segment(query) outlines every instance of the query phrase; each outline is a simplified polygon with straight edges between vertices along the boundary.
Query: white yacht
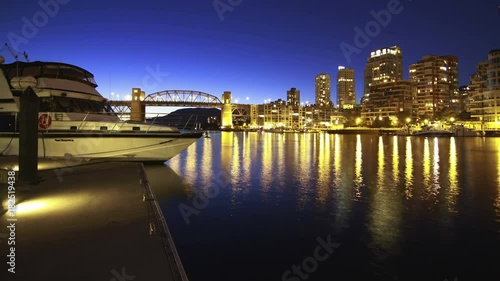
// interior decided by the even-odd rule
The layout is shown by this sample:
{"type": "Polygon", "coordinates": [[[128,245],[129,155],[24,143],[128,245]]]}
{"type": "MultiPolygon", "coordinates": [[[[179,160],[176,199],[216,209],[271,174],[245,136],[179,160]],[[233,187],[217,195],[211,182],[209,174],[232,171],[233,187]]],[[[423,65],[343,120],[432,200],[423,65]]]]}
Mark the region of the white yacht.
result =
{"type": "Polygon", "coordinates": [[[438,137],[449,137],[453,136],[453,132],[444,129],[434,125],[433,126],[425,125],[423,125],[420,131],[416,131],[411,135],[414,136],[419,136],[438,137]]]}
{"type": "Polygon", "coordinates": [[[84,69],[70,64],[53,62],[17,62],[5,64],[0,56],[0,155],[19,155],[19,122],[18,117],[21,93],[30,86],[39,98],[40,103],[38,124],[39,132],[38,142],[39,146],[38,151],[39,157],[56,158],[74,157],[89,160],[97,159],[104,160],[125,160],[147,162],[163,162],[178,154],[196,141],[203,135],[199,132],[184,132],[172,127],[162,126],[153,122],[132,122],[122,121],[112,109],[105,98],[96,90],[97,85],[92,74],[84,69]]]}

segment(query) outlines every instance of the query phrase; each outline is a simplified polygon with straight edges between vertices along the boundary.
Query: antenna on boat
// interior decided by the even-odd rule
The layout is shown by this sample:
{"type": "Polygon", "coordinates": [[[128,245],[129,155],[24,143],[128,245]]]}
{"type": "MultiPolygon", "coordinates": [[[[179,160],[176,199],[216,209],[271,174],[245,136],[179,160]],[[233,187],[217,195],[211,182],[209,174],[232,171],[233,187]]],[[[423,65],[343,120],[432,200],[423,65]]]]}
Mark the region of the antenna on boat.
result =
{"type": "Polygon", "coordinates": [[[23,55],[28,63],[29,63],[28,55],[25,50],[23,53],[23,55]]]}
{"type": "Polygon", "coordinates": [[[17,62],[18,60],[18,55],[13,52],[13,51],[7,43],[5,43],[6,48],[7,47],[11,54],[14,58],[17,62]]]}

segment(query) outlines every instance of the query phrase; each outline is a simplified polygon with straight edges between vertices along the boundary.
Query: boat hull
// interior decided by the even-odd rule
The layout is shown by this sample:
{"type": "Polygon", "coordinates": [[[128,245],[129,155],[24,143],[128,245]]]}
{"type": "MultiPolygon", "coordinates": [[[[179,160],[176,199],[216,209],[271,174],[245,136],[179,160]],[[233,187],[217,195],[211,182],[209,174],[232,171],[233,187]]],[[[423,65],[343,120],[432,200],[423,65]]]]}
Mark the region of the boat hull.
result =
{"type": "MultiPolygon", "coordinates": [[[[166,161],[180,153],[200,138],[203,133],[197,133],[174,135],[170,136],[161,134],[128,134],[120,133],[112,134],[106,133],[91,132],[87,133],[51,133],[39,134],[38,143],[38,157],[55,158],[96,160],[113,160],[147,162],[162,162],[166,161]]],[[[5,156],[19,155],[19,134],[15,133],[0,133],[0,148],[5,156]]]]}
{"type": "Polygon", "coordinates": [[[449,137],[453,136],[453,134],[452,132],[444,131],[430,131],[432,132],[426,131],[428,132],[416,132],[411,136],[416,136],[433,137],[449,137]]]}

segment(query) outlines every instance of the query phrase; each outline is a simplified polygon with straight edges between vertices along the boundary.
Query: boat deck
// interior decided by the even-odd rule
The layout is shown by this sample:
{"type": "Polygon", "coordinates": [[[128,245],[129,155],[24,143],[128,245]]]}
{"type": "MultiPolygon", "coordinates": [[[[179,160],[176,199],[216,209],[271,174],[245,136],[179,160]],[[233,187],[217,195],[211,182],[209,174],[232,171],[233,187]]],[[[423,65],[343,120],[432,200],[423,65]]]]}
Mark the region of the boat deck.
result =
{"type": "MultiPolygon", "coordinates": [[[[10,217],[5,205],[1,213],[0,244],[0,252],[4,259],[1,276],[7,276],[11,280],[168,280],[184,281],[187,279],[169,232],[157,203],[151,191],[141,163],[103,163],[67,168],[63,174],[62,162],[43,161],[39,163],[55,169],[39,171],[41,183],[37,185],[13,184],[16,188],[16,211],[14,217],[10,217]],[[7,238],[14,235],[15,239],[15,275],[7,271],[12,267],[4,262],[11,251],[7,238]],[[5,226],[15,222],[15,231],[12,232],[5,226]]],[[[0,157],[2,177],[5,181],[6,168],[12,166],[12,159],[0,157]]],[[[2,193],[7,194],[6,188],[2,188],[2,193]]]]}

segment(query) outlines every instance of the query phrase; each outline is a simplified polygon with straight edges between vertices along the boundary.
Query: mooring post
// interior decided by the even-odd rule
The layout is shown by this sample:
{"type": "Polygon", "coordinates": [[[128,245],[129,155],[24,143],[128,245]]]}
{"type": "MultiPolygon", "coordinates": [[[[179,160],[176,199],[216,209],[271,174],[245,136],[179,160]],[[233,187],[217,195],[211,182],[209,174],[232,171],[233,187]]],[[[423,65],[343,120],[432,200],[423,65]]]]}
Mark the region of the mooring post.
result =
{"type": "Polygon", "coordinates": [[[19,140],[19,179],[20,183],[35,184],[39,183],[38,176],[38,121],[39,101],[38,97],[31,87],[27,87],[20,96],[20,104],[19,127],[20,131],[19,140]]]}

